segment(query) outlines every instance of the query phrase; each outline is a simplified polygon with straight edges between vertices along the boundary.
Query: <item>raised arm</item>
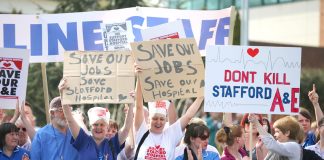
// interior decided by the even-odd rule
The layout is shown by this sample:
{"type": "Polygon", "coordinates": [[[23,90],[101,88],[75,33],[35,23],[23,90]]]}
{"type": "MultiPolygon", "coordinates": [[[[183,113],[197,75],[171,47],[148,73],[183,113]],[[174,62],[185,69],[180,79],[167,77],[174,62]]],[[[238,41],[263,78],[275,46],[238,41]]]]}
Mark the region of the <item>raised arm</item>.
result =
{"type": "Polygon", "coordinates": [[[316,92],[316,87],[314,83],[313,86],[313,90],[311,91],[309,91],[308,95],[311,102],[312,102],[314,109],[316,118],[316,122],[318,122],[323,116],[324,118],[323,113],[320,107],[319,102],[318,103],[319,98],[318,94],[316,92]]]}
{"type": "Polygon", "coordinates": [[[233,113],[223,113],[223,125],[228,127],[233,125],[232,114],[233,113]]]}
{"type": "Polygon", "coordinates": [[[10,120],[9,122],[11,123],[15,123],[19,117],[20,112],[19,109],[19,98],[17,98],[15,111],[13,116],[10,120]]]}
{"type": "MultiPolygon", "coordinates": [[[[134,122],[135,132],[136,130],[137,132],[141,125],[144,120],[144,116],[143,101],[142,92],[140,83],[139,79],[139,75],[138,77],[137,75],[137,79],[135,93],[136,94],[135,99],[136,99],[135,106],[135,118],[134,122]]],[[[140,71],[141,73],[141,68],[137,65],[135,63],[135,73],[138,75],[140,71]]]]}
{"type": "MultiPolygon", "coordinates": [[[[68,124],[69,128],[74,139],[75,140],[78,136],[80,131],[80,127],[74,118],[72,114],[72,108],[68,105],[63,105],[63,111],[68,124]]],[[[64,77],[60,82],[59,86],[58,87],[59,91],[60,91],[61,98],[62,100],[63,91],[66,87],[67,80],[64,77]]]]}
{"type": "Polygon", "coordinates": [[[131,105],[126,104],[125,105],[129,107],[127,112],[124,124],[122,128],[118,131],[119,143],[120,144],[124,143],[132,126],[133,122],[133,116],[134,116],[133,112],[133,108],[134,104],[129,104],[131,105]]]}
{"type": "Polygon", "coordinates": [[[257,130],[259,133],[259,135],[268,135],[269,133],[265,130],[257,119],[255,114],[249,114],[248,118],[250,122],[251,123],[255,125],[257,130]]]}
{"type": "Polygon", "coordinates": [[[183,132],[185,128],[191,119],[192,118],[193,118],[195,114],[196,114],[199,109],[201,104],[204,99],[204,97],[197,97],[196,99],[188,109],[184,115],[180,118],[180,122],[182,130],[183,132]]]}
{"type": "Polygon", "coordinates": [[[168,109],[168,117],[169,125],[171,125],[176,122],[177,118],[177,114],[173,100],[172,102],[171,100],[170,105],[168,109]]]}
{"type": "Polygon", "coordinates": [[[22,105],[22,107],[20,111],[20,117],[22,121],[26,128],[27,132],[28,135],[31,140],[33,140],[34,136],[35,136],[36,132],[34,128],[31,123],[31,120],[26,117],[25,111],[24,106],[25,108],[25,102],[23,101],[21,105],[22,105]]]}

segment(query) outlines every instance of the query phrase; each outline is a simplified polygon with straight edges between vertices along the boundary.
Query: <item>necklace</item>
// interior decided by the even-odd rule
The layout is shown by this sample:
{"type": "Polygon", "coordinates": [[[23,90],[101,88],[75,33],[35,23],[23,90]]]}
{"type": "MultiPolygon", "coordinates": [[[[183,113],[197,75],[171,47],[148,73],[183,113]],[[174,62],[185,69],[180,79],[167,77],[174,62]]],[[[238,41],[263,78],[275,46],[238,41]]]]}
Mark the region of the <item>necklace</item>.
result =
{"type": "MultiPolygon", "coordinates": [[[[65,147],[67,136],[67,129],[66,131],[66,135],[65,133],[63,147],[62,146],[60,151],[59,154],[60,160],[61,160],[65,159],[63,157],[63,152],[65,147]]],[[[57,150],[58,149],[60,148],[59,145],[59,141],[58,141],[56,133],[54,128],[52,124],[52,128],[54,135],[56,146],[57,150]]]]}

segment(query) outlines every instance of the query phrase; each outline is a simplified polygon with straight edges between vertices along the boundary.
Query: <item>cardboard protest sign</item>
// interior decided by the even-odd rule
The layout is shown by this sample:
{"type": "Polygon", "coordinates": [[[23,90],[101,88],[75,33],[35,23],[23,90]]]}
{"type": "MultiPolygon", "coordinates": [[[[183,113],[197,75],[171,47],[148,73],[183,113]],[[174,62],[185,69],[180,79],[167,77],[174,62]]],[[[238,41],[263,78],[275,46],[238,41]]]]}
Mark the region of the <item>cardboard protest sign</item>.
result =
{"type": "Polygon", "coordinates": [[[147,102],[161,100],[165,100],[183,98],[202,96],[204,87],[204,66],[198,49],[194,39],[168,39],[164,40],[148,41],[131,43],[132,50],[136,63],[140,65],[143,70],[139,75],[139,79],[141,84],[144,100],[147,102]]]}
{"type": "Polygon", "coordinates": [[[277,47],[236,46],[211,46],[207,48],[206,65],[205,105],[204,112],[223,112],[246,113],[281,114],[297,114],[299,111],[300,74],[301,64],[301,48],[277,47]]]}
{"type": "Polygon", "coordinates": [[[179,20],[177,21],[172,22],[164,24],[163,24],[145,29],[141,30],[141,34],[144,41],[149,40],[154,40],[167,39],[171,39],[186,38],[183,22],[179,20]]]}
{"type": "Polygon", "coordinates": [[[130,42],[134,42],[134,38],[131,23],[130,21],[126,21],[126,22],[119,23],[105,24],[101,24],[102,34],[104,51],[109,51],[126,50],[130,50],[130,42]]]}
{"type": "Polygon", "coordinates": [[[29,56],[29,50],[22,49],[18,49],[0,48],[0,109],[15,109],[18,98],[20,103],[25,99],[26,95],[27,81],[28,76],[29,56]]]}
{"type": "Polygon", "coordinates": [[[182,10],[162,8],[138,7],[129,8],[103,11],[51,14],[39,14],[35,15],[13,14],[0,14],[0,48],[23,48],[30,49],[30,63],[49,62],[62,62],[64,57],[63,55],[64,51],[72,51],[76,50],[85,51],[91,51],[95,50],[100,51],[104,51],[104,41],[101,35],[101,24],[111,24],[115,22],[121,22],[130,21],[134,38],[133,40],[137,42],[143,41],[140,30],[148,28],[177,20],[182,20],[186,38],[195,38],[201,54],[205,54],[205,49],[207,45],[223,45],[232,44],[235,15],[235,10],[233,6],[222,10],[182,10]]]}
{"type": "Polygon", "coordinates": [[[109,52],[99,51],[88,52],[80,51],[76,51],[74,52],[65,52],[64,63],[64,77],[67,78],[67,89],[63,93],[63,104],[106,103],[132,103],[134,99],[127,94],[134,89],[135,81],[133,65],[133,60],[130,51],[109,52]]]}

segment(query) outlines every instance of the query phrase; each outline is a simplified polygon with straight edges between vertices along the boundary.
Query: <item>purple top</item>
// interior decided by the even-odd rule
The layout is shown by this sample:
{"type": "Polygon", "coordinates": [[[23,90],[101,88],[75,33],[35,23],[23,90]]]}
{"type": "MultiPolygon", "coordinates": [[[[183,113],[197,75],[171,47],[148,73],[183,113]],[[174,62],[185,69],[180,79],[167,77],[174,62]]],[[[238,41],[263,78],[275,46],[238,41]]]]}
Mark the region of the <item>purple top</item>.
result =
{"type": "MultiPolygon", "coordinates": [[[[221,158],[221,160],[235,160],[235,157],[232,155],[230,153],[227,148],[226,146],[224,149],[224,152],[221,158]]],[[[242,157],[248,156],[247,155],[246,151],[242,148],[241,147],[238,151],[242,157]]]]}

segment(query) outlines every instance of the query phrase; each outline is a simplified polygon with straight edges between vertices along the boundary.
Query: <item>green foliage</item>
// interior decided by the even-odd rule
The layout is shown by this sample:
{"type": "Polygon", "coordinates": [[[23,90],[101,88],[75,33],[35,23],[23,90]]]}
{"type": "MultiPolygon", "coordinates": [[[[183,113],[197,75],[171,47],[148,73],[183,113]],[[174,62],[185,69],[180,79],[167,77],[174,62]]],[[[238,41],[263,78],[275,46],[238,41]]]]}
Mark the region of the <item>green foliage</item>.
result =
{"type": "MultiPolygon", "coordinates": [[[[312,105],[308,97],[308,92],[312,90],[312,85],[315,84],[316,86],[316,92],[318,93],[319,97],[319,103],[321,107],[321,108],[323,112],[324,104],[324,70],[322,69],[302,69],[301,75],[300,86],[300,106],[303,107],[307,109],[314,115],[314,110],[312,105]]],[[[316,118],[312,119],[315,120],[315,119],[316,118]]]]}
{"type": "Polygon", "coordinates": [[[130,7],[143,6],[145,6],[145,3],[141,0],[55,0],[59,2],[59,3],[57,7],[54,12],[55,13],[66,13],[77,12],[105,10],[118,9],[130,7]]]}
{"type": "Polygon", "coordinates": [[[240,30],[241,24],[239,12],[237,11],[235,20],[233,37],[233,45],[240,45],[240,30]]]}
{"type": "MultiPolygon", "coordinates": [[[[46,118],[45,105],[43,87],[42,77],[41,70],[41,64],[39,63],[33,63],[35,64],[30,64],[29,69],[28,80],[27,91],[26,100],[31,103],[33,112],[36,117],[37,117],[36,121],[38,126],[42,126],[46,124],[46,118]]],[[[46,67],[47,69],[47,78],[49,94],[49,100],[59,95],[59,93],[57,89],[57,86],[59,82],[62,77],[63,65],[63,63],[47,63],[46,67]]]]}

